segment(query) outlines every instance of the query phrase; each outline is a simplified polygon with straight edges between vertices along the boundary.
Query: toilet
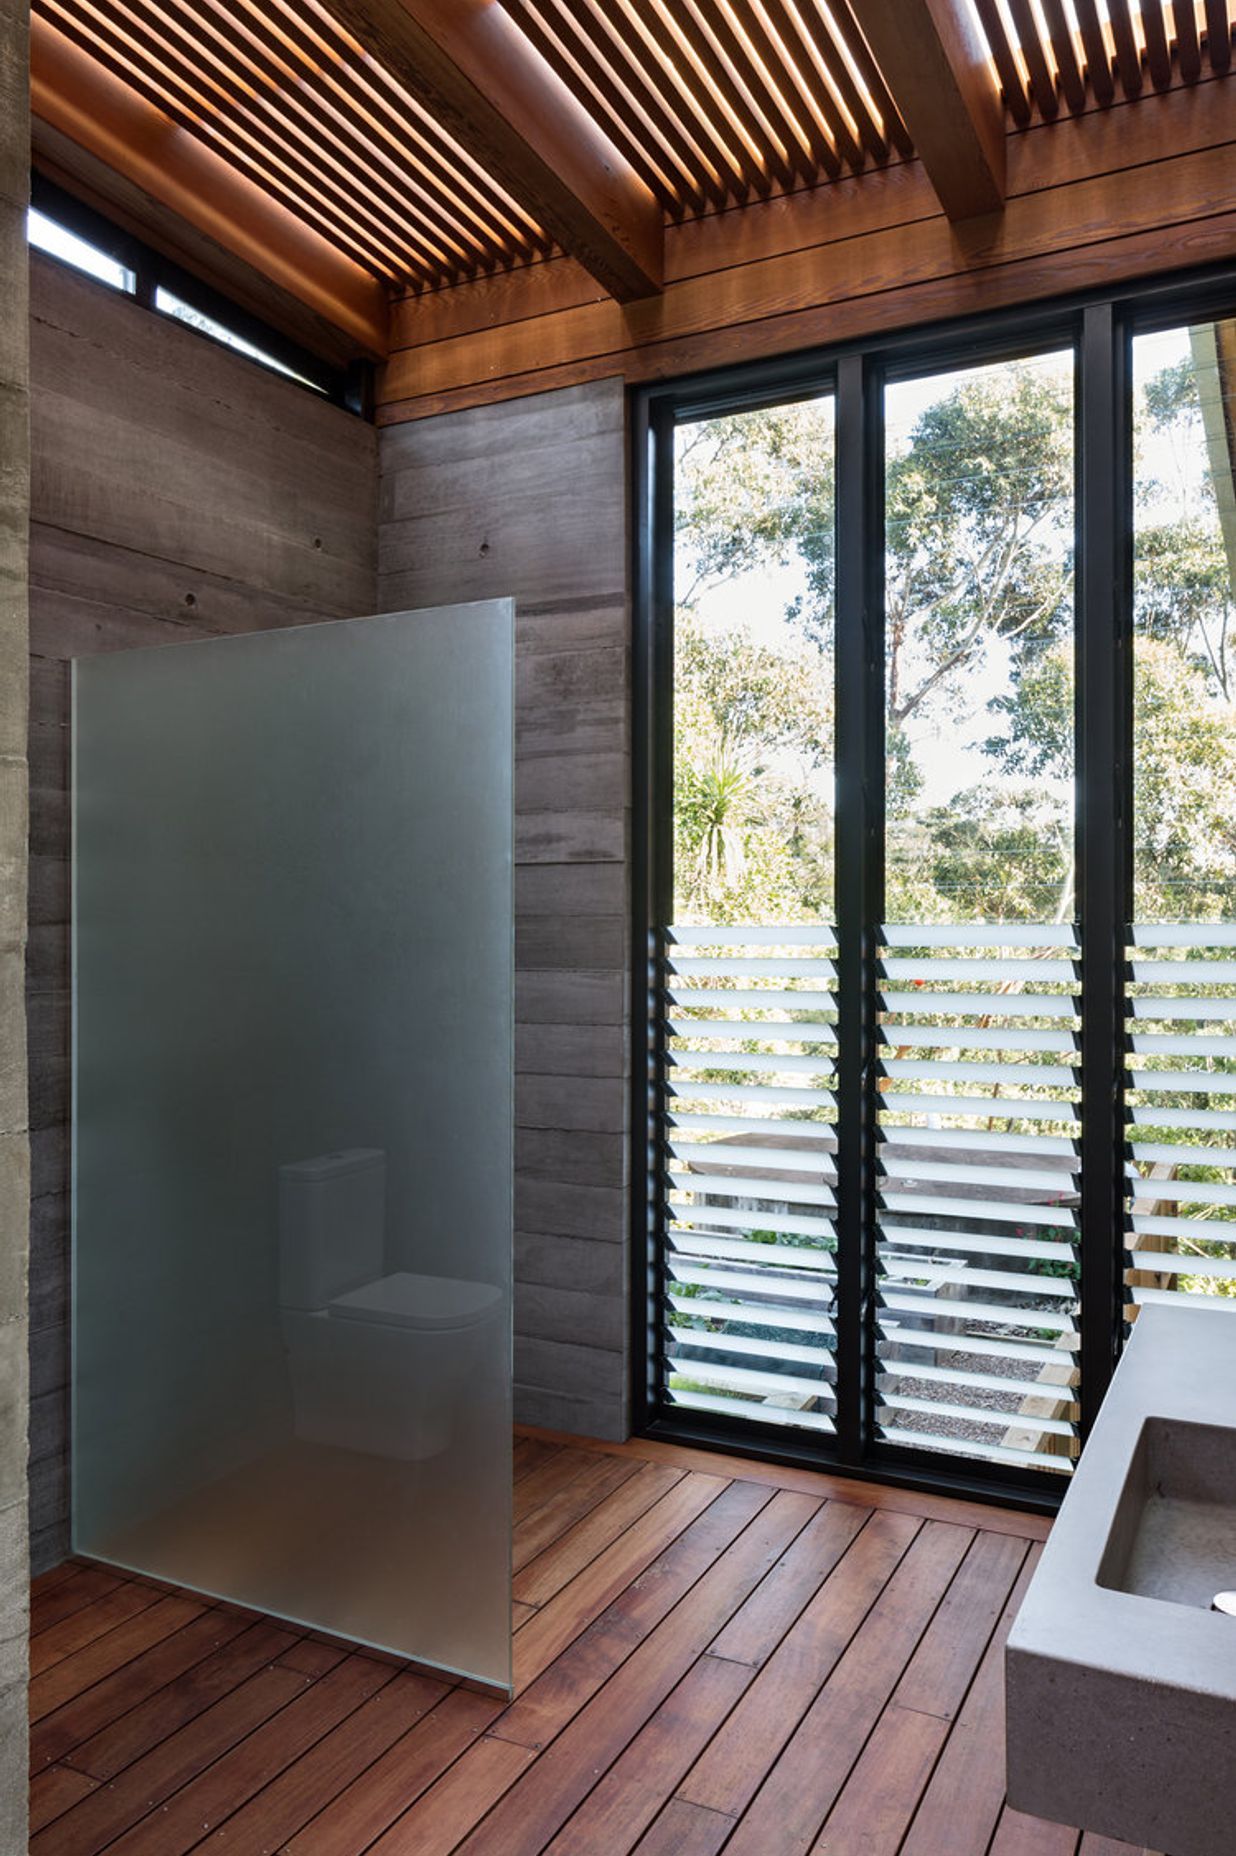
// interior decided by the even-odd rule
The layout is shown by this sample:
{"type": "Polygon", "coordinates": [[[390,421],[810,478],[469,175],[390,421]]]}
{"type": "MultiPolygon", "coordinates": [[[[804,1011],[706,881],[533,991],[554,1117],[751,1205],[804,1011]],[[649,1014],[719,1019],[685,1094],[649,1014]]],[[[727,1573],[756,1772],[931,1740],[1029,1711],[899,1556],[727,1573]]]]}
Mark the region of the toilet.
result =
{"type": "Polygon", "coordinates": [[[502,1290],[492,1284],[402,1271],[385,1273],[386,1167],[383,1151],[357,1148],[290,1163],[279,1168],[280,1310],[292,1388],[295,1434],[298,1440],[405,1461],[425,1460],[446,1451],[463,1412],[474,1404],[499,1352],[504,1301],[502,1290]]]}

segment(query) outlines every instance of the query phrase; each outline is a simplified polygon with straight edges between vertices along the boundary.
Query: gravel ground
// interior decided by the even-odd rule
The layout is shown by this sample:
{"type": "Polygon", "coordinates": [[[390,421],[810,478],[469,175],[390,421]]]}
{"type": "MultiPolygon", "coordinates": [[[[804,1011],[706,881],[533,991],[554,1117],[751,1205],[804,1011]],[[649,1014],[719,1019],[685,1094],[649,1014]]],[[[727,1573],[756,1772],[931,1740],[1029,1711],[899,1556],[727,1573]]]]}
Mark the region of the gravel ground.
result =
{"type": "MultiPolygon", "coordinates": [[[[913,1412],[898,1414],[898,1428],[962,1440],[991,1443],[1001,1441],[996,1427],[978,1421],[913,1412]]],[[[975,1355],[959,1350],[936,1354],[936,1364],[947,1370],[971,1370],[1014,1379],[1027,1378],[1025,1365],[1015,1360],[986,1355],[975,1355]]],[[[1007,1415],[1011,1424],[1016,1418],[1024,1396],[1020,1391],[1003,1392],[987,1387],[959,1388],[958,1402],[964,1402],[977,1408],[1007,1415]]],[[[947,1397],[947,1390],[937,1381],[914,1381],[911,1367],[899,1381],[900,1390],[908,1396],[931,1398],[947,1397]]]]}

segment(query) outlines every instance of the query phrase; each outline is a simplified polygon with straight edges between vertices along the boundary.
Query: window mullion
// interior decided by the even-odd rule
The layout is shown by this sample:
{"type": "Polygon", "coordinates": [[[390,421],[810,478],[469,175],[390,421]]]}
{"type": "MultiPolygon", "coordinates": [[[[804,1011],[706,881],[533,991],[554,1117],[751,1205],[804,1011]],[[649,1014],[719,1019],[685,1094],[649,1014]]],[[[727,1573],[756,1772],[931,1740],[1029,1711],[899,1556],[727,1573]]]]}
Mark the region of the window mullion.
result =
{"type": "Polygon", "coordinates": [[[882,405],[879,379],[860,354],[842,357],[837,375],[836,628],[835,767],[836,771],[835,882],[838,945],[837,1292],[838,1456],[845,1463],[861,1464],[871,1441],[874,1418],[874,1236],[877,1048],[875,972],[878,932],[883,912],[883,522],[882,405]]]}
{"type": "Polygon", "coordinates": [[[1130,905],[1131,759],[1131,630],[1127,562],[1131,527],[1129,429],[1124,335],[1110,303],[1098,303],[1085,309],[1079,350],[1077,728],[1077,888],[1081,951],[1081,1412],[1083,1441],[1108,1387],[1117,1351],[1121,1296],[1121,1209],[1123,1197],[1123,974],[1130,905]]]}

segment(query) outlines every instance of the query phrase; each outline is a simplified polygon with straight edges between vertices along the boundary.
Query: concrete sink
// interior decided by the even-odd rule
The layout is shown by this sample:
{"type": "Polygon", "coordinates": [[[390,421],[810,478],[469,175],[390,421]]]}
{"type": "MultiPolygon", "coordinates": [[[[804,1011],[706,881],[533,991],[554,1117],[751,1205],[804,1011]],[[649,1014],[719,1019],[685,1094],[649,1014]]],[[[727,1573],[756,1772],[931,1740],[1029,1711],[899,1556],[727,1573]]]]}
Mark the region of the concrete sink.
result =
{"type": "Polygon", "coordinates": [[[1236,1847],[1236,1618],[1210,1609],[1216,1595],[1236,1590],[1236,1313],[1153,1304],[1142,1311],[1011,1632],[1006,1657],[1008,1790],[1014,1808],[1174,1856],[1233,1856],[1236,1847]]]}
{"type": "Polygon", "coordinates": [[[1144,1424],[1134,1452],[1098,1574],[1099,1583],[1111,1589],[1210,1611],[1216,1595],[1236,1590],[1236,1429],[1150,1417],[1144,1424]]]}

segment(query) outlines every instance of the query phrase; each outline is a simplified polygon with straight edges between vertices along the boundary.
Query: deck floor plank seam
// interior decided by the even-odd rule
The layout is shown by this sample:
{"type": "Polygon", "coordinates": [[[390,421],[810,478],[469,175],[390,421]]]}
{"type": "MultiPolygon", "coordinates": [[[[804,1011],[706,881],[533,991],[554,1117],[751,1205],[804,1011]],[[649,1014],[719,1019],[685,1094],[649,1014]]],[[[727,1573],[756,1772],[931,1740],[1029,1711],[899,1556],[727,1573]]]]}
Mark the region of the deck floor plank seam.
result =
{"type": "Polygon", "coordinates": [[[516,1694],[509,1704],[462,1680],[78,1555],[32,1581],[33,1690],[31,1848],[34,1856],[178,1856],[214,1849],[240,1856],[758,1856],[1118,1856],[1155,1855],[1015,1812],[1003,1796],[1002,1644],[1048,1529],[1037,1516],[643,1440],[617,1445],[529,1429],[518,1434],[513,1462],[516,1694]]]}

